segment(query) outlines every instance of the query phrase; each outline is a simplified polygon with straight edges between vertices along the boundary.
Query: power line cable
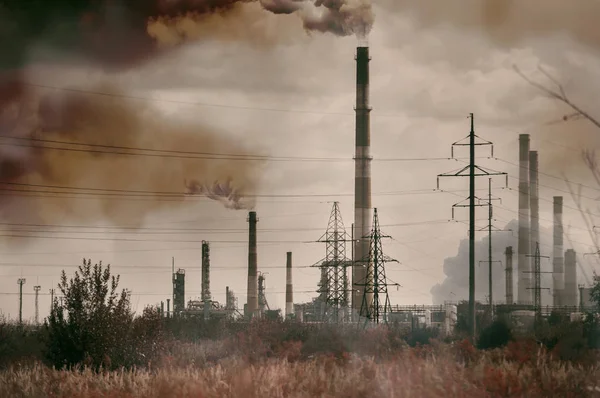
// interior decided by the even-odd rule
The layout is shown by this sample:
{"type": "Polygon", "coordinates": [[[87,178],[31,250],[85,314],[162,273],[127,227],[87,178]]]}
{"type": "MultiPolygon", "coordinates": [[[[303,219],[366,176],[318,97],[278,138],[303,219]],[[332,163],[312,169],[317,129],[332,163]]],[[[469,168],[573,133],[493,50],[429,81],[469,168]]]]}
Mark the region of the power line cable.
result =
{"type": "MultiPolygon", "coordinates": [[[[99,154],[154,157],[184,159],[213,160],[248,161],[265,161],[288,162],[292,161],[307,162],[348,162],[355,161],[351,158],[315,157],[274,156],[242,154],[234,154],[211,152],[207,152],[172,150],[163,150],[147,148],[83,143],[35,138],[4,135],[0,138],[25,141],[28,143],[23,144],[4,142],[0,142],[0,146],[7,146],[24,147],[72,152],[79,152],[99,154]],[[44,144],[54,144],[75,146],[80,148],[50,146],[44,145],[36,145],[30,142],[38,142],[44,144]]],[[[374,158],[373,161],[392,162],[402,162],[433,161],[456,160],[456,159],[445,157],[411,157],[409,158],[374,158]]]]}

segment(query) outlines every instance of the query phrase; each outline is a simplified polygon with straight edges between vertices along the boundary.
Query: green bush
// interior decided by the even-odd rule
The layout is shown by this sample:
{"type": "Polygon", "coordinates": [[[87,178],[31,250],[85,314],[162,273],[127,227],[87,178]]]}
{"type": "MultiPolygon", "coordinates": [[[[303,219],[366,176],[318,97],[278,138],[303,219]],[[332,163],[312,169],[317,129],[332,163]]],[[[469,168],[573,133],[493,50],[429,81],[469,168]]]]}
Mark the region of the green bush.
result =
{"type": "Polygon", "coordinates": [[[0,368],[4,368],[14,364],[28,363],[42,360],[44,351],[43,330],[33,325],[21,325],[8,323],[4,319],[0,319],[0,368]]]}
{"type": "Polygon", "coordinates": [[[431,339],[437,339],[439,336],[439,329],[427,327],[428,328],[418,328],[414,329],[407,334],[406,340],[407,344],[412,347],[419,345],[425,345],[429,344],[431,339]]]}
{"type": "Polygon", "coordinates": [[[113,369],[147,363],[158,350],[156,343],[161,334],[162,320],[157,309],[146,309],[141,317],[135,320],[131,310],[129,294],[124,290],[118,292],[119,277],[110,276],[110,266],[103,268],[101,264],[91,265],[91,261],[85,259],[73,277],[68,281],[64,270],[58,287],[63,296],[62,303],[56,298],[46,326],[47,334],[46,340],[47,350],[46,355],[49,363],[58,368],[71,367],[82,364],[94,369],[105,368],[113,369]]]}
{"type": "Polygon", "coordinates": [[[511,329],[507,321],[500,319],[495,321],[490,325],[482,330],[477,341],[477,348],[482,349],[492,349],[502,347],[508,344],[513,338],[511,329]]]}

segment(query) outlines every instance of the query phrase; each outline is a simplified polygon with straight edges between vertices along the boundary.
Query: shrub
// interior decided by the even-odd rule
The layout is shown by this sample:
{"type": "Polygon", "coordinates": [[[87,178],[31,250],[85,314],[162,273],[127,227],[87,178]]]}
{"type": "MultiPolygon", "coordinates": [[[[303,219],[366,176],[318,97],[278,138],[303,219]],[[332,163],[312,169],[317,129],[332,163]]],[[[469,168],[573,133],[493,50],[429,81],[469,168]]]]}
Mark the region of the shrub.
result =
{"type": "Polygon", "coordinates": [[[491,349],[505,346],[513,338],[511,328],[505,320],[500,319],[493,322],[492,324],[481,331],[479,338],[477,342],[477,347],[480,349],[491,349]]]}
{"type": "Polygon", "coordinates": [[[91,265],[91,261],[86,259],[75,273],[74,277],[68,280],[63,270],[58,287],[63,296],[62,304],[56,298],[47,323],[47,356],[50,363],[59,368],[72,366],[83,363],[95,369],[102,367],[111,368],[131,364],[129,356],[131,348],[128,341],[134,316],[130,309],[129,295],[125,290],[117,293],[119,277],[110,276],[110,266],[103,268],[101,264],[91,265]]]}
{"type": "Polygon", "coordinates": [[[429,344],[431,339],[437,339],[439,335],[439,329],[435,328],[431,328],[418,328],[414,329],[407,335],[406,340],[409,346],[414,347],[418,345],[424,345],[429,344]]]}
{"type": "Polygon", "coordinates": [[[4,368],[16,363],[31,362],[43,359],[44,344],[42,340],[43,330],[32,325],[23,325],[11,324],[0,318],[0,368],[4,368]]]}

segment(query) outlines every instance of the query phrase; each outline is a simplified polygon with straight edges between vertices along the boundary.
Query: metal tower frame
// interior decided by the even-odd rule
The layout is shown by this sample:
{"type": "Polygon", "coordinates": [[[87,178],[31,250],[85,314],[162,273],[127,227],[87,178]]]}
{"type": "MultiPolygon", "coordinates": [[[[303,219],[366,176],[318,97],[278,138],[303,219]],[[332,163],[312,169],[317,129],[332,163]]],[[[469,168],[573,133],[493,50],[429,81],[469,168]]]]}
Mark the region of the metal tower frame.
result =
{"type": "MultiPolygon", "coordinates": [[[[382,247],[382,238],[391,238],[390,236],[382,235],[380,229],[377,210],[378,209],[374,208],[373,225],[370,237],[370,246],[368,258],[373,265],[367,269],[367,273],[365,281],[361,284],[356,285],[365,287],[361,307],[361,314],[366,314],[366,322],[381,323],[379,321],[388,322],[388,315],[391,311],[391,305],[388,293],[388,284],[386,276],[385,265],[386,262],[399,262],[389,257],[384,255],[382,247]],[[368,297],[369,293],[373,297],[370,303],[368,297]]],[[[395,287],[399,284],[393,284],[395,287]]]]}
{"type": "Polygon", "coordinates": [[[541,258],[545,258],[549,259],[549,256],[541,256],[540,253],[539,242],[536,242],[535,254],[526,256],[534,259],[534,270],[530,272],[534,275],[534,288],[528,288],[529,290],[533,290],[534,296],[534,308],[536,315],[536,319],[539,320],[541,319],[541,312],[542,308],[541,299],[541,290],[550,290],[549,288],[545,288],[541,287],[541,273],[553,273],[551,272],[541,272],[541,258]]]}
{"type": "Polygon", "coordinates": [[[482,139],[475,134],[474,119],[474,115],[472,112],[469,116],[471,123],[471,130],[467,137],[452,144],[451,149],[451,156],[454,160],[454,146],[469,146],[469,164],[458,171],[440,174],[437,177],[437,187],[439,190],[439,181],[441,177],[469,177],[469,191],[468,204],[464,204],[458,203],[452,206],[452,217],[454,220],[454,209],[457,207],[469,207],[469,329],[472,341],[474,342],[476,338],[476,317],[475,294],[475,211],[477,206],[487,206],[487,203],[483,204],[476,204],[474,199],[480,199],[475,197],[476,187],[476,177],[483,176],[487,176],[506,175],[506,186],[508,186],[508,173],[489,171],[475,164],[475,160],[476,146],[491,146],[491,155],[493,158],[493,143],[482,139]],[[476,138],[480,138],[481,142],[476,142],[476,138]],[[468,139],[468,143],[462,142],[468,139]]]}
{"type": "Polygon", "coordinates": [[[488,225],[477,231],[488,231],[488,261],[480,261],[488,264],[488,287],[489,293],[488,297],[490,306],[489,310],[492,317],[494,316],[493,298],[493,276],[492,267],[494,263],[500,263],[502,266],[502,260],[493,260],[492,243],[492,232],[512,232],[512,229],[503,230],[493,225],[494,218],[493,217],[493,201],[498,201],[502,204],[502,199],[492,197],[492,178],[489,178],[488,191],[488,197],[486,203],[488,207],[488,225]]]}
{"type": "Polygon", "coordinates": [[[346,257],[346,242],[352,242],[350,235],[346,232],[339,207],[339,202],[335,201],[333,205],[325,234],[316,242],[326,243],[326,257],[314,266],[321,268],[321,278],[318,292],[321,293],[324,306],[322,313],[321,313],[323,320],[336,323],[347,321],[349,314],[349,293],[350,291],[347,268],[352,266],[352,260],[346,257]]]}

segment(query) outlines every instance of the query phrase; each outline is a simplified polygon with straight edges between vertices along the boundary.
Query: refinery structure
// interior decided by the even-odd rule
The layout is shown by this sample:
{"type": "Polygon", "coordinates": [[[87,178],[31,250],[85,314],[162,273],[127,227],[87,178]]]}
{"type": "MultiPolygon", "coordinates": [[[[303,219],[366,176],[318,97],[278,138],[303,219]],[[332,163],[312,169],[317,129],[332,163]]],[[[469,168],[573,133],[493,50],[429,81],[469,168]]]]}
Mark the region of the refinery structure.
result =
{"type": "MultiPolygon", "coordinates": [[[[388,287],[401,285],[386,276],[386,264],[396,261],[385,255],[382,242],[387,238],[379,228],[379,213],[372,203],[371,182],[369,71],[370,56],[368,46],[357,47],[356,66],[354,213],[352,226],[345,225],[339,203],[334,201],[325,232],[318,241],[324,244],[324,257],[311,265],[321,271],[314,287],[314,298],[309,302],[295,303],[293,252],[281,253],[281,269],[285,268],[285,304],[282,311],[270,308],[266,291],[267,277],[261,270],[258,248],[259,236],[259,218],[257,212],[251,210],[247,215],[248,231],[247,290],[237,294],[227,286],[221,286],[225,291],[225,303],[215,302],[211,282],[211,249],[209,241],[201,241],[201,293],[198,299],[186,300],[186,271],[172,265],[172,296],[159,303],[165,317],[199,317],[205,319],[235,319],[243,321],[265,318],[299,322],[372,325],[382,323],[396,323],[410,328],[435,327],[448,334],[452,332],[461,312],[469,320],[473,334],[477,314],[504,315],[527,322],[557,313],[575,319],[592,306],[590,288],[577,284],[578,256],[573,249],[564,249],[563,196],[552,197],[553,223],[552,253],[540,251],[540,232],[539,157],[544,155],[530,148],[530,135],[519,134],[519,164],[517,245],[502,248],[506,256],[501,260],[504,270],[504,295],[497,291],[496,302],[492,298],[492,282],[490,277],[488,303],[475,302],[475,291],[487,291],[488,286],[475,286],[474,244],[475,240],[474,217],[476,206],[489,206],[489,268],[493,262],[491,230],[492,214],[491,179],[507,173],[487,171],[474,163],[476,147],[493,145],[476,136],[474,130],[474,115],[471,115],[471,131],[467,139],[452,145],[469,147],[471,163],[457,173],[441,173],[438,177],[470,177],[469,204],[452,206],[470,208],[469,245],[469,280],[469,300],[462,303],[447,302],[441,305],[396,305],[389,300],[388,287]],[[476,203],[474,189],[476,177],[490,177],[490,195],[486,201],[476,203]],[[541,290],[550,290],[553,305],[542,306],[541,290]],[[540,261],[547,256],[552,264],[551,272],[541,272],[540,261]],[[552,286],[542,286],[541,273],[552,273],[552,286]]],[[[21,289],[26,280],[18,279],[21,289]]]]}
{"type": "MultiPolygon", "coordinates": [[[[411,328],[426,327],[438,328],[445,334],[452,333],[460,312],[475,317],[477,313],[501,314],[526,321],[559,313],[572,319],[591,307],[590,289],[577,284],[577,253],[572,249],[563,250],[563,196],[553,196],[553,215],[552,286],[540,286],[540,260],[544,257],[540,250],[538,162],[539,153],[531,149],[529,134],[519,134],[519,154],[518,245],[502,248],[506,256],[500,261],[491,261],[491,234],[489,266],[492,262],[503,263],[505,292],[496,296],[504,299],[485,303],[475,302],[474,289],[487,290],[487,286],[476,286],[472,279],[468,304],[448,302],[442,305],[396,305],[390,302],[387,290],[389,286],[400,286],[386,277],[385,264],[393,260],[383,253],[382,241],[387,237],[380,232],[377,209],[372,207],[371,194],[370,117],[369,94],[369,47],[358,47],[356,55],[355,164],[354,223],[348,228],[344,225],[338,201],[333,204],[326,231],[318,241],[325,244],[325,257],[312,266],[321,270],[312,301],[305,303],[294,303],[292,252],[282,253],[281,267],[286,269],[285,300],[283,314],[278,310],[270,310],[265,291],[266,276],[260,272],[257,245],[259,239],[257,231],[258,215],[252,210],[248,215],[248,243],[247,290],[241,306],[232,290],[226,287],[226,304],[217,303],[211,299],[209,242],[202,242],[202,291],[200,300],[184,302],[185,282],[185,270],[173,271],[173,309],[170,313],[168,300],[166,316],[200,316],[206,318],[227,318],[245,320],[265,318],[280,318],[293,322],[354,323],[362,324],[395,323],[411,328]],[[545,289],[551,291],[553,300],[550,306],[542,306],[540,292],[545,289]]],[[[492,145],[488,142],[475,143],[474,118],[471,114],[471,127],[470,142],[453,144],[470,147],[471,164],[456,174],[442,174],[438,176],[471,176],[471,196],[475,177],[490,176],[490,198],[485,205],[490,207],[490,233],[492,216],[491,177],[506,174],[489,172],[474,164],[475,148],[479,145],[492,145]]],[[[474,197],[469,206],[473,218],[475,204],[474,197]]],[[[471,264],[464,264],[473,268],[474,253],[471,249],[471,264]]],[[[474,247],[474,229],[469,243],[474,247]]]]}

